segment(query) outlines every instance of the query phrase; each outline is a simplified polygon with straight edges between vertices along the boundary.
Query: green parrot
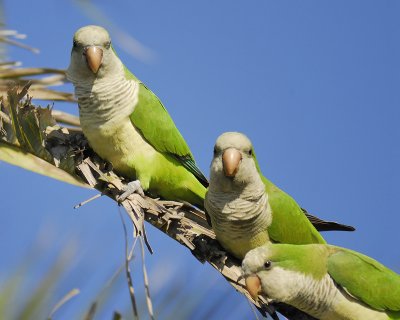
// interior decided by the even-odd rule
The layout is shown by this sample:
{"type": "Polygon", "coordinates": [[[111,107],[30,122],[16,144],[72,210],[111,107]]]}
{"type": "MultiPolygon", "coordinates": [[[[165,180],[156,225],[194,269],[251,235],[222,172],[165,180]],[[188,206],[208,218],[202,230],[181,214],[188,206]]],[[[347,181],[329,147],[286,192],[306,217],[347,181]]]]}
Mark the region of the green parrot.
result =
{"type": "Polygon", "coordinates": [[[124,198],[134,191],[147,191],[151,194],[166,199],[188,202],[202,208],[208,182],[197,166],[189,148],[164,106],[155,94],[151,91],[126,68],[114,51],[108,32],[102,27],[91,25],[80,28],[74,35],[70,64],[67,71],[67,77],[73,83],[78,101],[82,129],[90,145],[99,156],[111,163],[116,172],[129,179],[138,179],[128,184],[133,189],[121,196],[124,198]]]}
{"type": "Polygon", "coordinates": [[[400,276],[373,259],[360,253],[348,249],[322,244],[314,244],[300,245],[268,243],[247,253],[242,263],[243,272],[247,289],[256,301],[259,294],[278,302],[282,302],[293,306],[318,319],[325,320],[377,320],[400,319],[400,276]]]}
{"type": "Polygon", "coordinates": [[[310,215],[297,204],[295,200],[276,186],[262,175],[259,167],[251,141],[243,134],[236,132],[227,132],[219,136],[214,147],[214,156],[211,164],[210,177],[210,183],[205,200],[205,209],[217,239],[225,249],[241,260],[248,251],[264,244],[269,241],[282,243],[299,244],[326,243],[316,228],[320,227],[321,230],[355,230],[351,227],[324,221],[310,215]],[[317,226],[313,226],[312,221],[317,226]]]}

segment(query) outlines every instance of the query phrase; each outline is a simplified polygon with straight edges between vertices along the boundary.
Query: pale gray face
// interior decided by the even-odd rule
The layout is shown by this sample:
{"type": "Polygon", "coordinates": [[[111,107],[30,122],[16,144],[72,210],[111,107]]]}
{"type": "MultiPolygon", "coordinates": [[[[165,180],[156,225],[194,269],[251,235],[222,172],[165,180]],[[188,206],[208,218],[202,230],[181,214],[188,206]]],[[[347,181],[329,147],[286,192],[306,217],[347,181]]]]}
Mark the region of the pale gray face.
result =
{"type": "Polygon", "coordinates": [[[289,303],[293,299],[300,295],[310,288],[318,281],[311,276],[299,271],[296,271],[292,264],[296,265],[302,262],[298,259],[289,251],[285,251],[284,245],[270,243],[254,249],[247,253],[242,262],[243,275],[245,276],[247,289],[254,299],[260,294],[274,300],[289,303]]]}
{"type": "Polygon", "coordinates": [[[112,49],[111,44],[111,39],[107,31],[103,28],[99,26],[90,25],[81,28],[76,31],[73,38],[73,45],[71,53],[71,60],[67,72],[67,77],[74,83],[77,81],[93,81],[93,80],[110,74],[119,61],[112,49]]]}
{"type": "Polygon", "coordinates": [[[230,187],[234,188],[240,186],[260,180],[259,174],[257,171],[253,156],[253,150],[251,141],[243,134],[236,132],[226,132],[219,136],[215,144],[214,151],[214,156],[211,164],[210,181],[211,184],[220,184],[225,190],[230,187]]]}
{"type": "Polygon", "coordinates": [[[271,262],[272,255],[270,247],[270,244],[269,244],[256,248],[248,252],[242,262],[243,275],[247,276],[250,275],[255,274],[261,271],[270,269],[272,265],[272,260],[271,262]]]}
{"type": "Polygon", "coordinates": [[[246,288],[256,302],[259,294],[266,294],[265,290],[263,291],[265,284],[264,280],[264,284],[259,274],[266,272],[271,269],[272,265],[272,261],[270,259],[270,244],[268,244],[249,251],[244,258],[242,262],[242,266],[243,274],[245,277],[246,288]]]}

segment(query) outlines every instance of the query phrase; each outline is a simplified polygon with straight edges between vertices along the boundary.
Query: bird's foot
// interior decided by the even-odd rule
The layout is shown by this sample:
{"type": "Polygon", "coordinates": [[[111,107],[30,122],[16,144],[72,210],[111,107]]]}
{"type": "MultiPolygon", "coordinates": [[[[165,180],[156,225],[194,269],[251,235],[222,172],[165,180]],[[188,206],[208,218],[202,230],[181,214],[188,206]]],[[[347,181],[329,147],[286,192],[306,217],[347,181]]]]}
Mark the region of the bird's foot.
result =
{"type": "Polygon", "coordinates": [[[141,186],[141,184],[139,180],[129,182],[126,186],[125,184],[122,188],[123,193],[119,196],[117,200],[120,202],[124,201],[127,197],[128,198],[131,194],[136,193],[142,196],[144,196],[144,192],[141,186]]]}
{"type": "Polygon", "coordinates": [[[220,246],[218,242],[215,239],[215,242],[217,242],[217,245],[212,247],[209,253],[209,261],[210,261],[216,265],[219,270],[223,270],[223,269],[226,265],[226,264],[228,257],[226,253],[220,246]]]}

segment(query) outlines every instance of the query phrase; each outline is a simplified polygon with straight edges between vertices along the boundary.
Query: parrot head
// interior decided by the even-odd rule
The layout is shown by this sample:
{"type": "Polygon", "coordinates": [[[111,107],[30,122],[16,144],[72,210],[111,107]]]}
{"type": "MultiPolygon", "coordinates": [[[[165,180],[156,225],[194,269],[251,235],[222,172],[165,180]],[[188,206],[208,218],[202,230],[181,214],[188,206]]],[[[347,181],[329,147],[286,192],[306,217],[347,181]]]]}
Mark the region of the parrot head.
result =
{"type": "Polygon", "coordinates": [[[244,274],[245,280],[246,288],[254,300],[257,301],[260,294],[272,299],[280,301],[286,301],[286,296],[290,290],[292,277],[290,276],[290,272],[280,266],[280,259],[275,260],[275,255],[272,244],[268,244],[254,249],[248,252],[242,262],[243,276],[244,274]]]}
{"type": "Polygon", "coordinates": [[[260,179],[257,169],[254,157],[254,150],[251,142],[244,134],[236,132],[226,132],[219,136],[215,143],[213,161],[212,159],[210,176],[211,184],[215,183],[224,189],[242,185],[242,186],[255,181],[255,179],[260,179]]]}
{"type": "Polygon", "coordinates": [[[93,81],[108,74],[117,67],[122,64],[116,55],[111,45],[111,39],[107,31],[102,27],[93,25],[89,25],[81,28],[76,31],[73,38],[73,47],[72,47],[70,64],[67,70],[67,76],[69,80],[75,83],[77,81],[93,81]]]}
{"type": "Polygon", "coordinates": [[[265,245],[254,249],[247,253],[242,262],[243,275],[245,278],[246,288],[255,301],[260,293],[261,294],[274,300],[285,302],[300,294],[304,288],[310,282],[317,281],[327,274],[326,265],[325,261],[328,253],[323,245],[297,245],[269,243],[265,245]]]}

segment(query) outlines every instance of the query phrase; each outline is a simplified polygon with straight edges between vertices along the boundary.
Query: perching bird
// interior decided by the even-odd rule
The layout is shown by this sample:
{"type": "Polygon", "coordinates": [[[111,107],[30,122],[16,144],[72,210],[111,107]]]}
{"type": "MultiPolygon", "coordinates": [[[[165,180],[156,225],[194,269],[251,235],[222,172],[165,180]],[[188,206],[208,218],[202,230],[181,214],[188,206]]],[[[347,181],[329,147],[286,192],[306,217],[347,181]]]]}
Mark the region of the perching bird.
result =
{"type": "MultiPolygon", "coordinates": [[[[211,164],[210,177],[210,184],[206,194],[205,207],[217,239],[225,249],[241,260],[248,251],[264,244],[269,241],[294,244],[327,243],[306,216],[304,212],[293,198],[278,188],[261,174],[251,141],[243,134],[236,132],[228,132],[223,134],[217,139],[214,149],[214,156],[211,164]]],[[[354,230],[352,227],[335,224],[331,228],[354,230]]],[[[329,223],[313,217],[317,224],[321,223],[328,231],[329,223]]]]}
{"type": "Polygon", "coordinates": [[[255,300],[261,294],[275,301],[291,305],[318,319],[325,320],[379,320],[400,319],[400,276],[373,259],[360,253],[343,248],[321,244],[297,245],[270,243],[261,247],[254,249],[247,253],[242,263],[243,272],[246,279],[246,285],[249,292],[255,300]]]}
{"type": "Polygon", "coordinates": [[[67,77],[73,83],[78,100],[82,130],[90,145],[99,156],[111,163],[116,172],[129,179],[139,179],[130,184],[136,189],[142,188],[155,196],[160,196],[165,199],[175,200],[188,202],[202,208],[207,184],[207,180],[196,165],[191,151],[163,105],[154,93],[150,90],[127,69],[115,53],[108,32],[102,27],[90,25],[78,29],[74,36],[70,64],[67,71],[67,77]]]}

